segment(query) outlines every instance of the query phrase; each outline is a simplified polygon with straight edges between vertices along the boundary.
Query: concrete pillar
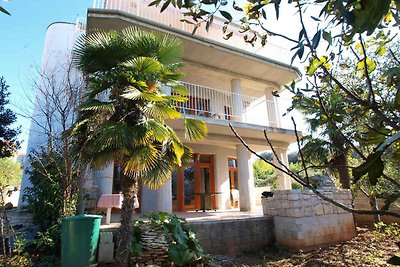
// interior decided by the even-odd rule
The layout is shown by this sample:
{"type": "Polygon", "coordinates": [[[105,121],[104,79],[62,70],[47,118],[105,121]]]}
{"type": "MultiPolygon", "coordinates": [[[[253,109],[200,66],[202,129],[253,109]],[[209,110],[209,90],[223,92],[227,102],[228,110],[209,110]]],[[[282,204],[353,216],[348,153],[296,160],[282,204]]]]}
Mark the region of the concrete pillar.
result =
{"type": "MultiPolygon", "coordinates": [[[[289,176],[278,170],[276,170],[278,175],[277,188],[279,190],[288,190],[292,189],[291,183],[291,179],[289,176]]],[[[287,153],[287,149],[277,148],[275,148],[275,150],[280,162],[282,162],[285,166],[289,166],[287,153]]],[[[277,166],[281,166],[278,161],[278,160],[273,153],[273,163],[277,165],[277,166]]]]}
{"type": "Polygon", "coordinates": [[[99,171],[95,171],[93,172],[93,176],[95,183],[95,184],[98,188],[100,197],[103,194],[112,194],[113,184],[113,180],[114,164],[110,163],[100,170],[99,171]]]}
{"type": "Polygon", "coordinates": [[[143,185],[142,189],[140,206],[141,208],[141,213],[144,214],[155,211],[155,212],[160,211],[165,212],[172,213],[172,195],[171,180],[169,180],[157,190],[153,190],[148,187],[143,185]]]}
{"type": "Polygon", "coordinates": [[[243,103],[241,85],[240,79],[234,79],[232,80],[231,81],[231,92],[233,93],[232,98],[232,106],[233,120],[242,122],[243,108],[243,103]]]}
{"type": "Polygon", "coordinates": [[[249,153],[246,148],[242,145],[237,145],[236,148],[238,168],[239,198],[240,211],[248,211],[252,210],[255,206],[255,197],[253,168],[249,153]]]}
{"type": "Polygon", "coordinates": [[[277,101],[276,97],[272,95],[273,90],[276,90],[276,88],[271,87],[267,87],[265,91],[266,102],[266,106],[268,117],[268,125],[272,127],[280,127],[279,107],[277,103],[277,101]]]}
{"type": "Polygon", "coordinates": [[[225,210],[231,208],[230,197],[230,184],[229,177],[228,158],[228,154],[230,153],[225,150],[219,149],[214,157],[214,171],[215,187],[215,191],[220,193],[215,196],[216,200],[216,208],[219,210],[225,210]]]}

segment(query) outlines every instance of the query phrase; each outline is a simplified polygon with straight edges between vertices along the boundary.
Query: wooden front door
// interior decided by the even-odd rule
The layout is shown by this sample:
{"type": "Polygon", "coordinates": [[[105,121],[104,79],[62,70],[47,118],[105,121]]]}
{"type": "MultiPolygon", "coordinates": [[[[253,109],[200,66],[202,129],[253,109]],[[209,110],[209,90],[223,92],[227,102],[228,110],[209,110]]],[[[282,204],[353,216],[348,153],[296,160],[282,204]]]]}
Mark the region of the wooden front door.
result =
{"type": "MultiPolygon", "coordinates": [[[[173,209],[177,211],[194,210],[200,208],[200,196],[195,193],[215,192],[213,157],[212,155],[205,155],[195,154],[193,159],[190,164],[188,164],[175,170],[172,176],[172,195],[173,209]]],[[[213,208],[215,208],[215,197],[213,197],[212,202],[213,208]]]]}

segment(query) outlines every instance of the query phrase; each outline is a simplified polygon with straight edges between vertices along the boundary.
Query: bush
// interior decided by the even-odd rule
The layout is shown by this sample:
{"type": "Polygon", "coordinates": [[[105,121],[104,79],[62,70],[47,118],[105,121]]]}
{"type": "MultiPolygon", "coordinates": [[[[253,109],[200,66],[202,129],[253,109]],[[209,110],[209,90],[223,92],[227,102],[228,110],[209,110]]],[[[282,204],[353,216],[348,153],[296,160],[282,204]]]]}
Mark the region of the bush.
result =
{"type": "Polygon", "coordinates": [[[25,189],[23,199],[28,203],[26,209],[33,214],[33,222],[40,227],[41,231],[44,231],[54,225],[59,223],[62,215],[63,199],[62,177],[58,176],[59,170],[62,166],[61,162],[62,158],[57,153],[53,153],[43,150],[40,152],[34,152],[28,157],[32,168],[26,172],[30,175],[31,187],[25,189]]]}
{"type": "Polygon", "coordinates": [[[157,253],[159,258],[164,257],[159,252],[163,250],[167,253],[169,261],[173,263],[176,266],[194,266],[205,261],[206,259],[206,255],[195,235],[189,228],[185,226],[186,221],[185,220],[174,215],[162,212],[157,213],[153,213],[145,217],[147,221],[134,221],[134,233],[132,243],[132,254],[135,260],[148,259],[153,257],[150,250],[155,247],[154,242],[151,247],[147,247],[144,242],[149,237],[144,235],[149,232],[155,232],[154,236],[159,240],[161,244],[165,243],[165,248],[159,247],[157,253]]]}

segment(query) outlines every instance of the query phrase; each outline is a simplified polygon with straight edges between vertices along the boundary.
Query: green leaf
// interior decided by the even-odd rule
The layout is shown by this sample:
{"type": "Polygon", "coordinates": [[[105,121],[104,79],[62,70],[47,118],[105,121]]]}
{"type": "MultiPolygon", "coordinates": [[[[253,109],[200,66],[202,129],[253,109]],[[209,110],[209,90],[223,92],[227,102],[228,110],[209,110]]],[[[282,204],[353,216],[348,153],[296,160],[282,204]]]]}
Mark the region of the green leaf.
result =
{"type": "Polygon", "coordinates": [[[353,169],[352,172],[354,179],[355,183],[359,181],[364,175],[368,174],[369,182],[370,180],[371,185],[375,186],[377,184],[378,178],[382,176],[384,168],[384,164],[381,158],[383,151],[376,151],[368,156],[365,162],[356,168],[353,169]]]}
{"type": "MultiPolygon", "coordinates": [[[[317,58],[313,58],[311,61],[310,65],[307,68],[307,74],[311,76],[315,73],[316,70],[324,64],[324,60],[322,58],[321,60],[317,58]]],[[[326,59],[325,60],[326,62],[326,59]]]]}
{"type": "Polygon", "coordinates": [[[163,5],[161,8],[160,13],[161,13],[167,8],[171,1],[172,0],[167,0],[163,5]]]}
{"type": "Polygon", "coordinates": [[[202,140],[207,136],[208,132],[207,127],[205,122],[195,119],[189,118],[185,118],[184,122],[184,126],[185,138],[192,141],[198,141],[202,140]]]}
{"type": "Polygon", "coordinates": [[[226,12],[227,11],[220,10],[221,15],[230,22],[232,21],[232,17],[230,13],[226,12]]]}
{"type": "Polygon", "coordinates": [[[153,1],[148,5],[149,7],[152,6],[156,5],[156,6],[162,1],[160,0],[156,0],[154,1],[153,1]]]}
{"type": "Polygon", "coordinates": [[[327,41],[331,46],[332,44],[332,37],[330,33],[326,31],[323,31],[323,39],[327,41]]]}
{"type": "Polygon", "coordinates": [[[5,13],[3,14],[11,15],[8,11],[1,6],[0,7],[0,12],[5,13]]]}
{"type": "Polygon", "coordinates": [[[159,102],[166,101],[166,99],[164,97],[152,92],[142,92],[136,89],[137,90],[132,90],[132,89],[127,92],[121,95],[121,97],[132,100],[144,100],[148,101],[159,102]]]}
{"type": "Polygon", "coordinates": [[[156,141],[161,142],[162,142],[168,138],[169,138],[170,134],[170,132],[168,128],[161,122],[152,119],[146,121],[147,127],[146,127],[148,131],[151,131],[156,141]]]}
{"type": "Polygon", "coordinates": [[[167,106],[154,104],[149,104],[151,105],[148,105],[143,108],[143,112],[148,116],[158,119],[177,119],[183,116],[182,115],[182,114],[177,111],[173,108],[167,106]]]}
{"type": "Polygon", "coordinates": [[[312,40],[312,49],[316,49],[318,47],[320,40],[321,35],[321,31],[320,30],[316,32],[312,40]]]}
{"type": "Polygon", "coordinates": [[[376,1],[365,1],[362,7],[358,9],[356,8],[352,13],[354,16],[354,22],[351,24],[353,25],[352,34],[357,33],[361,33],[366,31],[368,35],[372,34],[378,25],[382,20],[387,13],[389,9],[390,3],[391,5],[391,0],[382,0],[376,1]]]}

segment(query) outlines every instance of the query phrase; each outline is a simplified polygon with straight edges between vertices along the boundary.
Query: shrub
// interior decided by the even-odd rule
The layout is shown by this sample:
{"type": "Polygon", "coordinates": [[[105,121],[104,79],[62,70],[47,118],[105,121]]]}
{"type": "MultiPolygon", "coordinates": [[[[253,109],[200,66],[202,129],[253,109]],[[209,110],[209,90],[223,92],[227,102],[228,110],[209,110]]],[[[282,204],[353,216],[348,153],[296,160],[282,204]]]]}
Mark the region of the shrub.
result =
{"type": "Polygon", "coordinates": [[[144,246],[143,242],[145,232],[147,232],[150,227],[152,232],[153,231],[157,232],[158,239],[162,234],[165,236],[160,239],[167,241],[166,248],[168,255],[168,259],[176,266],[194,266],[205,261],[206,259],[206,255],[195,235],[194,232],[185,225],[186,221],[185,220],[174,215],[162,212],[153,213],[145,217],[147,221],[134,221],[134,234],[132,242],[132,255],[136,256],[135,259],[145,258],[148,248],[144,246]]]}

